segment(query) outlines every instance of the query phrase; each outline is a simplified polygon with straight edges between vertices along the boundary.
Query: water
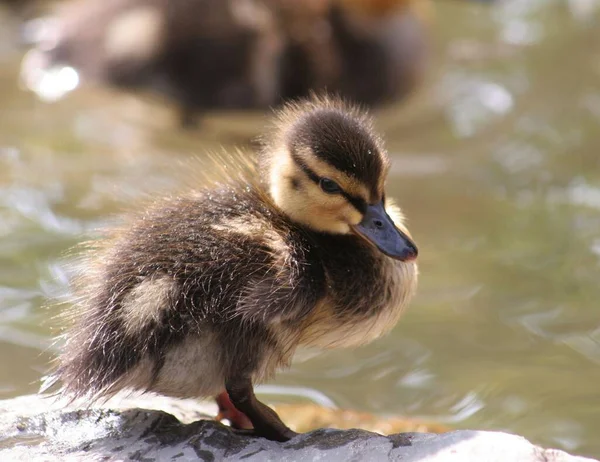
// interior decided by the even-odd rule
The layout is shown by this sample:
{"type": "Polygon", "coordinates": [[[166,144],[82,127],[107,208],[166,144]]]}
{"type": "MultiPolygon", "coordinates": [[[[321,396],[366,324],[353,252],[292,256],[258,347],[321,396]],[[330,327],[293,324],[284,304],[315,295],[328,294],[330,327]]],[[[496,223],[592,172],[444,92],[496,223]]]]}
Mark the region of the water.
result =
{"type": "MultiPolygon", "coordinates": [[[[598,384],[600,380],[600,129],[600,6],[597,0],[507,0],[493,4],[438,0],[432,43],[434,53],[427,83],[409,102],[379,112],[379,127],[384,131],[394,163],[388,190],[405,209],[420,250],[421,282],[418,296],[393,334],[361,349],[302,356],[290,370],[277,376],[276,383],[293,393],[284,400],[299,400],[302,391],[338,405],[378,413],[429,417],[462,428],[506,430],[521,434],[536,442],[600,458],[598,384]]],[[[66,279],[60,263],[67,249],[148,191],[168,189],[176,180],[170,168],[219,145],[245,144],[263,127],[262,115],[211,115],[198,132],[183,133],[175,128],[175,115],[161,101],[93,88],[79,91],[52,106],[39,102],[16,86],[21,51],[11,41],[16,23],[0,11],[0,356],[0,398],[37,391],[38,381],[53,354],[51,317],[56,310],[42,308],[46,297],[63,293],[66,279]]]]}

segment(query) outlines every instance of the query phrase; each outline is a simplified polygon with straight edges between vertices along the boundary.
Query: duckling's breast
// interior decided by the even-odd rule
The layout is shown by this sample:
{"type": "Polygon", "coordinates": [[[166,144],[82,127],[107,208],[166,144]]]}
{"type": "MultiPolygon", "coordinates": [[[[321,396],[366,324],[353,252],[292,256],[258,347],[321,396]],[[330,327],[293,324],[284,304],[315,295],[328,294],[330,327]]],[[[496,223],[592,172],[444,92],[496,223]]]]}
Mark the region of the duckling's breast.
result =
{"type": "Polygon", "coordinates": [[[415,292],[418,272],[416,263],[393,260],[367,245],[361,243],[357,245],[355,237],[348,237],[346,244],[337,246],[323,256],[327,282],[327,291],[306,321],[301,343],[307,345],[329,348],[358,346],[371,342],[386,333],[394,327],[407,304],[415,292]]]}

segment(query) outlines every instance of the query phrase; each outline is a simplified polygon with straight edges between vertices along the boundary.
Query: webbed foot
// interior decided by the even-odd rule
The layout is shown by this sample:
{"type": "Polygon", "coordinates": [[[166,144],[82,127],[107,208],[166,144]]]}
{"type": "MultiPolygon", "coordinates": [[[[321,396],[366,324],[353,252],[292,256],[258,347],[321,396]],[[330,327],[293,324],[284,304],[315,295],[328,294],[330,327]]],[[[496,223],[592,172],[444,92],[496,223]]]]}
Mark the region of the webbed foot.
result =
{"type": "Polygon", "coordinates": [[[253,434],[273,441],[286,442],[298,434],[293,431],[282,422],[277,413],[257,399],[254,393],[251,381],[245,377],[226,381],[226,390],[231,403],[239,411],[252,423],[253,428],[253,434]]]}

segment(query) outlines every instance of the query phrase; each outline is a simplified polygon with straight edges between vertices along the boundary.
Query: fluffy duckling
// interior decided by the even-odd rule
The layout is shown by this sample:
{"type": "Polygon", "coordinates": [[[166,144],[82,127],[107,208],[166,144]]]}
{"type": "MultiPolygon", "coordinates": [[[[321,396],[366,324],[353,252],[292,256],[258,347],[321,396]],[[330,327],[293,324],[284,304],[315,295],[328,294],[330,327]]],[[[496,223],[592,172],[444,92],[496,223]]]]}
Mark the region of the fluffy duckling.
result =
{"type": "Polygon", "coordinates": [[[425,69],[427,50],[427,20],[430,15],[429,0],[330,0],[326,11],[320,21],[313,20],[310,27],[294,27],[294,23],[287,27],[289,38],[283,62],[282,93],[288,98],[306,97],[313,89],[326,89],[362,104],[376,105],[400,99],[414,89],[425,69]]]}
{"type": "Polygon", "coordinates": [[[232,161],[225,168],[230,180],[158,201],[100,244],[84,262],[76,311],[78,320],[66,335],[66,342],[54,380],[61,380],[66,395],[93,400],[108,397],[123,389],[154,392],[177,397],[206,397],[221,394],[220,404],[250,421],[257,435],[283,442],[295,435],[275,413],[255,397],[252,386],[271,377],[278,368],[288,366],[298,345],[332,348],[362,345],[391,330],[414,292],[417,280],[416,249],[399,212],[386,197],[384,189],[389,158],[367,115],[339,101],[315,99],[286,107],[278,114],[270,135],[265,138],[256,168],[243,169],[232,161]]]}
{"type": "Polygon", "coordinates": [[[264,108],[292,98],[307,97],[311,90],[327,89],[359,103],[374,104],[404,96],[415,84],[423,64],[425,31],[416,6],[427,0],[216,0],[78,0],[64,5],[53,21],[47,22],[36,39],[37,45],[23,60],[22,74],[26,85],[43,96],[48,87],[60,87],[51,94],[62,94],[73,89],[71,73],[64,83],[58,79],[50,86],[47,75],[62,75],[46,71],[68,66],[77,69],[80,79],[127,87],[147,87],[173,98],[180,103],[183,122],[193,122],[195,114],[204,110],[264,108]]]}
{"type": "MultiPolygon", "coordinates": [[[[273,103],[279,95],[276,79],[283,45],[272,14],[262,2],[250,0],[149,0],[76,0],[65,4],[39,28],[41,32],[34,40],[38,45],[25,56],[22,67],[22,76],[27,86],[40,93],[48,84],[43,72],[69,66],[77,70],[80,80],[105,83],[128,88],[146,87],[173,98],[181,104],[183,121],[188,121],[196,111],[217,108],[244,108],[265,107],[273,103]]],[[[59,87],[63,84],[58,80],[54,85],[59,87]]]]}

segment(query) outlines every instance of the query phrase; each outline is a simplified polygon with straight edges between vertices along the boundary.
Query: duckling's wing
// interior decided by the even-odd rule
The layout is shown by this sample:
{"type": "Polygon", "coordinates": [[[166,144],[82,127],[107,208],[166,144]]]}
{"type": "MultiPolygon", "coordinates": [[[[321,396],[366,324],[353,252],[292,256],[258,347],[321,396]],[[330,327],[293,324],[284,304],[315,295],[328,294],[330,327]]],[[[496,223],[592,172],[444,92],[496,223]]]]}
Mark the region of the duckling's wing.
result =
{"type": "MultiPolygon", "coordinates": [[[[95,255],[88,265],[89,274],[83,283],[79,320],[69,335],[58,372],[66,390],[77,397],[107,397],[126,387],[144,390],[156,390],[169,394],[203,396],[216,392],[222,376],[229,376],[239,369],[241,358],[248,357],[246,364],[266,364],[256,376],[265,377],[288,358],[264,362],[256,358],[271,356],[269,344],[277,343],[284,326],[298,326],[313,308],[324,290],[323,270],[300,232],[291,227],[251,189],[229,186],[222,189],[196,193],[157,204],[106,245],[106,249],[95,255]],[[175,387],[170,382],[176,374],[179,381],[175,387]],[[194,371],[181,373],[194,364],[194,371]]],[[[284,350],[292,351],[295,343],[286,340],[284,350]]]]}

